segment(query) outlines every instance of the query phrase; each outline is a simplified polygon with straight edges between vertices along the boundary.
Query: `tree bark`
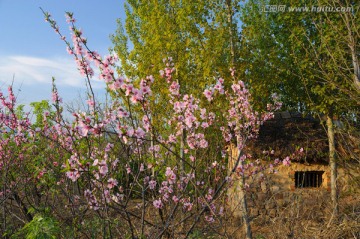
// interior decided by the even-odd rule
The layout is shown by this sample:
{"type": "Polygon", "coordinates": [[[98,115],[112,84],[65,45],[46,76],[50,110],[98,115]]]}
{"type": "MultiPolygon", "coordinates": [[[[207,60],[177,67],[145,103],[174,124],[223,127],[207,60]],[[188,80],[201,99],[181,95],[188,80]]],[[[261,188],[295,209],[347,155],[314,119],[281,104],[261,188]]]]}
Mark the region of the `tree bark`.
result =
{"type": "MultiPolygon", "coordinates": [[[[249,216],[246,196],[245,187],[246,180],[244,174],[242,174],[238,177],[239,176],[233,174],[232,176],[234,183],[228,190],[229,205],[231,210],[233,212],[233,216],[238,217],[236,216],[241,216],[243,220],[246,237],[246,239],[252,239],[252,233],[249,216]],[[237,212],[239,209],[240,213],[237,212]]],[[[235,145],[231,144],[229,147],[230,155],[228,166],[229,172],[232,172],[234,168],[238,167],[243,165],[243,161],[238,159],[241,157],[240,153],[238,149],[235,145]]]]}
{"type": "Polygon", "coordinates": [[[354,34],[352,29],[350,23],[351,25],[351,19],[349,18],[348,13],[344,13],[344,19],[345,23],[348,33],[348,46],[350,49],[352,58],[353,70],[353,74],[354,74],[353,78],[354,84],[356,89],[360,92],[360,74],[359,63],[357,55],[357,43],[355,39],[354,34]]]}
{"type": "Polygon", "coordinates": [[[356,88],[359,92],[360,94],[360,72],[359,65],[356,53],[355,46],[351,48],[352,59],[354,71],[354,84],[356,88]]]}
{"type": "MultiPolygon", "coordinates": [[[[249,216],[248,213],[248,209],[246,196],[245,189],[245,177],[243,174],[239,177],[241,177],[241,188],[239,192],[240,200],[240,204],[243,215],[244,227],[245,227],[246,239],[252,239],[252,233],[249,216]]],[[[240,164],[241,165],[243,165],[243,161],[241,159],[240,164]]]]}
{"type": "Polygon", "coordinates": [[[331,197],[333,209],[333,217],[337,218],[338,214],[338,201],[337,180],[337,162],[335,148],[334,128],[333,125],[333,118],[331,114],[327,115],[327,122],[326,120],[327,125],[327,129],[329,148],[329,162],[331,177],[331,197]]]}
{"type": "Polygon", "coordinates": [[[231,63],[231,68],[235,67],[235,57],[236,59],[235,52],[234,34],[233,19],[232,1],[233,0],[226,0],[226,4],[228,12],[227,13],[227,18],[229,26],[230,44],[231,63]]]}

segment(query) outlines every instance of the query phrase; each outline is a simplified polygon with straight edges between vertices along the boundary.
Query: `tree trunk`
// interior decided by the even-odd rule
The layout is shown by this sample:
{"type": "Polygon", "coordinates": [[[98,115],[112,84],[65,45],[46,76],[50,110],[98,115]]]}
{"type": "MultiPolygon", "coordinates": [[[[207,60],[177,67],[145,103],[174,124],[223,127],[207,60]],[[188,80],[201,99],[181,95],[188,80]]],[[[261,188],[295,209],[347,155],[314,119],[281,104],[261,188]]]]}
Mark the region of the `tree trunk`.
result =
{"type": "Polygon", "coordinates": [[[230,40],[230,45],[231,63],[231,68],[235,67],[235,52],[234,35],[233,18],[232,1],[233,0],[226,0],[226,4],[228,12],[227,13],[227,18],[229,26],[229,30],[230,40]]]}
{"type": "Polygon", "coordinates": [[[333,217],[337,218],[338,212],[338,202],[337,181],[337,164],[335,148],[334,130],[333,123],[332,115],[330,114],[331,115],[327,115],[327,130],[329,145],[329,161],[331,176],[331,197],[333,209],[333,217]]]}
{"type": "Polygon", "coordinates": [[[353,65],[354,71],[354,84],[358,91],[360,92],[360,74],[359,65],[356,53],[355,46],[351,48],[352,58],[353,65]]]}
{"type": "MultiPolygon", "coordinates": [[[[246,182],[245,175],[241,175],[238,177],[235,173],[232,176],[233,181],[233,185],[228,189],[228,199],[229,205],[234,217],[240,216],[243,219],[246,236],[246,239],[252,239],[252,232],[248,213],[248,209],[245,189],[244,188],[246,182]]],[[[233,172],[235,168],[243,165],[243,161],[238,159],[241,157],[240,153],[238,149],[235,145],[231,144],[229,147],[230,155],[229,159],[228,168],[229,172],[233,172]]]]}
{"type": "MultiPolygon", "coordinates": [[[[245,227],[246,239],[252,239],[252,234],[249,216],[248,213],[248,209],[246,196],[245,187],[245,177],[243,174],[239,177],[241,177],[241,189],[239,192],[240,200],[240,204],[243,215],[244,227],[245,227]]],[[[241,166],[243,162],[244,161],[240,161],[241,166]]]]}
{"type": "Polygon", "coordinates": [[[357,51],[356,46],[357,48],[357,43],[355,39],[353,31],[350,24],[351,20],[352,19],[349,19],[348,13],[344,13],[344,18],[345,24],[347,28],[348,34],[348,46],[350,49],[352,58],[353,70],[353,74],[354,74],[353,78],[354,84],[356,89],[360,92],[360,74],[359,63],[357,55],[357,51]]]}

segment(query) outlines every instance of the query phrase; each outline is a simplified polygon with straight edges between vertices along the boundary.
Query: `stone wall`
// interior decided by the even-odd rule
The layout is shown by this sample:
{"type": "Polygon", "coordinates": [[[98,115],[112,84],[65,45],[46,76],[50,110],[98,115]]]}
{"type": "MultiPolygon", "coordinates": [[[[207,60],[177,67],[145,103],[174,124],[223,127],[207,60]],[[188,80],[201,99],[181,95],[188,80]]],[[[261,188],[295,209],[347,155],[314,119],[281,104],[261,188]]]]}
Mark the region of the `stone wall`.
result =
{"type": "Polygon", "coordinates": [[[330,167],[327,165],[315,164],[311,164],[307,165],[298,163],[293,163],[289,166],[285,166],[281,165],[282,166],[277,167],[277,173],[272,174],[269,176],[270,180],[269,184],[271,185],[271,192],[284,191],[292,191],[296,190],[295,187],[295,172],[298,171],[306,172],[307,171],[323,171],[322,180],[322,185],[318,188],[305,188],[302,190],[313,190],[311,189],[319,190],[323,189],[330,190],[330,167]]]}
{"type": "MultiPolygon", "coordinates": [[[[292,192],[298,190],[325,190],[330,191],[330,176],[330,166],[323,164],[308,164],[308,165],[297,163],[293,163],[289,166],[282,166],[277,167],[277,173],[272,174],[268,175],[267,189],[265,186],[265,183],[262,183],[262,191],[269,190],[275,193],[281,191],[288,191],[292,192]],[[298,171],[304,172],[309,171],[323,171],[322,179],[322,183],[320,187],[308,188],[295,188],[295,173],[298,171]]],[[[358,183],[354,180],[360,179],[360,165],[352,165],[354,166],[345,169],[341,167],[338,168],[338,182],[339,190],[342,191],[352,190],[353,191],[359,190],[358,183]]]]}
{"type": "MultiPolygon", "coordinates": [[[[271,174],[264,173],[264,178],[261,179],[258,175],[247,180],[250,188],[244,189],[236,179],[236,176],[233,177],[234,182],[228,191],[228,204],[233,216],[239,218],[242,216],[239,204],[240,200],[240,195],[239,190],[245,190],[250,214],[251,217],[267,218],[266,219],[277,217],[281,213],[283,209],[291,207],[296,203],[302,207],[307,208],[318,207],[318,209],[325,208],[325,204],[330,201],[330,166],[323,164],[311,164],[307,165],[299,163],[293,163],[289,166],[282,166],[277,167],[277,173],[271,174]],[[295,187],[295,172],[298,171],[304,172],[309,171],[323,171],[322,178],[322,183],[320,187],[298,188],[295,187]],[[311,205],[313,204],[320,204],[318,205],[311,205]]],[[[354,165],[356,166],[350,169],[338,168],[338,189],[342,194],[353,193],[360,195],[360,169],[359,165],[354,165]]],[[[315,212],[322,217],[324,212],[315,212]]]]}

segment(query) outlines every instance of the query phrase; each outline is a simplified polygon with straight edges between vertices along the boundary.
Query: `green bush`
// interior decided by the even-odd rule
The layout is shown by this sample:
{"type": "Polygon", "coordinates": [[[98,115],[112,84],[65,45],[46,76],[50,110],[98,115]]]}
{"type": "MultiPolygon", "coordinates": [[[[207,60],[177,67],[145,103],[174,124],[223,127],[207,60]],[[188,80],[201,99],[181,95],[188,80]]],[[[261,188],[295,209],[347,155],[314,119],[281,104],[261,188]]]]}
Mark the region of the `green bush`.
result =
{"type": "Polygon", "coordinates": [[[44,217],[40,215],[35,215],[33,219],[33,220],[28,223],[14,235],[10,238],[18,239],[16,238],[37,239],[54,239],[59,238],[59,235],[60,229],[57,222],[52,218],[50,217],[44,217]]]}

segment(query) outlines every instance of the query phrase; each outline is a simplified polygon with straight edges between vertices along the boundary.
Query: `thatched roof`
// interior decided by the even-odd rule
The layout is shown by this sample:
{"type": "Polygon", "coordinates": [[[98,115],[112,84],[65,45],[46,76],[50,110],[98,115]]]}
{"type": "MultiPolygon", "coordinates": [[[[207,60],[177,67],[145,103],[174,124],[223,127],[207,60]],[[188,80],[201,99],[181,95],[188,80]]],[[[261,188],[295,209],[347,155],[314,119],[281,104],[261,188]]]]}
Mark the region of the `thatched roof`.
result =
{"type": "Polygon", "coordinates": [[[269,157],[273,159],[277,158],[282,159],[293,154],[297,149],[304,148],[304,156],[297,160],[300,162],[311,163],[328,163],[328,145],[326,132],[324,127],[320,122],[320,121],[310,116],[303,116],[299,113],[283,112],[276,112],[274,118],[265,122],[261,127],[258,138],[251,142],[247,150],[255,158],[263,159],[265,157],[269,157]],[[267,150],[269,152],[274,149],[274,154],[266,153],[267,150]]]}

